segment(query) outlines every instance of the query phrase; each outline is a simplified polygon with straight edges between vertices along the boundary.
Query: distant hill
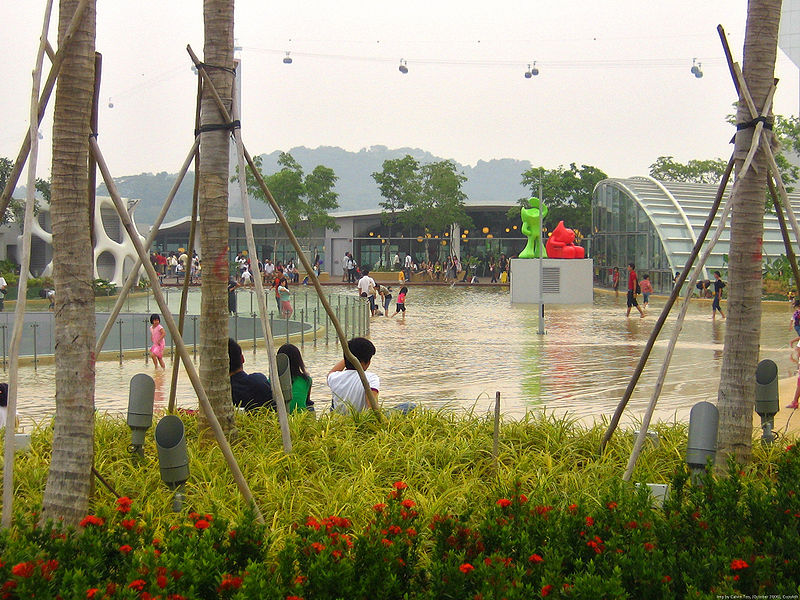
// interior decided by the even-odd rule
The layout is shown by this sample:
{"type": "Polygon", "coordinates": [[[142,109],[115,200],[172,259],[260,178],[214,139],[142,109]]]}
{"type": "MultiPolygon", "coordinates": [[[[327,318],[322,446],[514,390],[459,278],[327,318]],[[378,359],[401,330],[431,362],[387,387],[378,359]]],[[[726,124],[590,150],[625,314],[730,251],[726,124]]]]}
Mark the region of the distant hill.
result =
{"type": "MultiPolygon", "coordinates": [[[[315,148],[297,147],[287,150],[308,173],[318,164],[332,168],[339,178],[335,189],[339,195],[339,211],[378,209],[381,196],[371,174],[380,171],[385,160],[395,159],[410,154],[422,163],[436,162],[443,159],[423,150],[412,148],[389,149],[384,146],[373,146],[353,153],[337,147],[322,147],[315,148]]],[[[529,192],[520,183],[522,173],[531,167],[530,162],[513,159],[479,161],[475,166],[456,165],[467,178],[463,189],[468,198],[467,205],[497,201],[511,201],[527,196],[529,192]]],[[[115,182],[122,196],[141,200],[135,212],[135,220],[142,231],[144,225],[153,223],[176,178],[176,174],[160,173],[148,173],[119,177],[115,182]]],[[[181,185],[165,220],[169,222],[191,214],[191,202],[194,174],[189,172],[181,185]]],[[[237,184],[231,184],[229,215],[242,216],[237,184]]],[[[264,173],[276,172],[280,151],[262,155],[264,173]]],[[[254,219],[273,216],[268,207],[260,202],[250,202],[254,219]]],[[[107,195],[105,185],[98,187],[98,194],[107,195]]]]}

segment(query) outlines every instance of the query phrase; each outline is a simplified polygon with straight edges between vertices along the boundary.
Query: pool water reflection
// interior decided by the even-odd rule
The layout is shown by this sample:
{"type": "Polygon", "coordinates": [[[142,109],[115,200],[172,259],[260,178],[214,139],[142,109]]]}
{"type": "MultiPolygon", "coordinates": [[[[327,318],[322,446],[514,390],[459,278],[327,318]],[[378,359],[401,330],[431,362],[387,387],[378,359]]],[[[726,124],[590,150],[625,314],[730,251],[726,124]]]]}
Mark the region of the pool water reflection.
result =
{"type": "MultiPolygon", "coordinates": [[[[409,401],[428,407],[454,406],[484,411],[493,404],[496,390],[500,392],[503,412],[516,417],[539,407],[590,419],[611,414],[618,403],[664,303],[664,298],[653,298],[647,318],[625,317],[625,298],[597,291],[593,305],[546,307],[546,335],[537,335],[538,319],[536,305],[511,305],[508,289],[480,287],[412,287],[408,295],[406,318],[372,317],[370,335],[378,350],[370,368],[381,377],[381,401],[386,405],[409,401]]],[[[659,402],[656,419],[687,420],[690,407],[700,400],[716,401],[726,322],[712,321],[709,301],[691,304],[659,402]]],[[[155,376],[157,406],[167,406],[172,361],[166,356],[166,374],[145,363],[142,351],[130,352],[121,366],[115,361],[97,362],[96,409],[120,414],[126,411],[129,381],[134,374],[144,372],[155,376]]],[[[54,366],[42,365],[36,370],[25,366],[20,372],[19,412],[21,421],[40,420],[54,413],[54,366]]],[[[787,342],[794,336],[788,323],[791,312],[788,303],[764,303],[762,321],[761,358],[771,358],[779,364],[781,378],[791,375],[787,342]]],[[[328,341],[306,342],[302,350],[306,365],[314,381],[311,396],[320,410],[329,406],[331,398],[324,380],[332,365],[342,356],[332,335],[328,341]]],[[[677,313],[674,309],[659,338],[623,419],[639,418],[650,399],[677,313]]],[[[245,370],[269,372],[264,348],[245,350],[245,370]]],[[[196,407],[197,400],[187,376],[181,372],[177,389],[178,406],[196,407]]],[[[144,310],[144,298],[130,302],[132,310],[144,310]]],[[[356,295],[354,290],[341,287],[328,290],[356,295]]]]}

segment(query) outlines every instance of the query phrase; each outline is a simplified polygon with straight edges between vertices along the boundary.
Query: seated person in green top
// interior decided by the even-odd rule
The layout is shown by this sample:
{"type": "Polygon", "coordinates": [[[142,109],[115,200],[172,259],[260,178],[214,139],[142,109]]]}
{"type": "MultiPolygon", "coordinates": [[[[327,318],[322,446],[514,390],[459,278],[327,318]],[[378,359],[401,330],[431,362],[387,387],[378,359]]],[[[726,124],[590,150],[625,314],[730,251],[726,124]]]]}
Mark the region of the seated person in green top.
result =
{"type": "Polygon", "coordinates": [[[276,410],[276,405],[274,400],[270,383],[264,374],[260,373],[247,374],[243,369],[244,358],[241,348],[237,342],[229,338],[228,345],[230,382],[231,386],[232,400],[234,405],[246,411],[250,411],[265,407],[271,410],[276,410]]]}
{"type": "Polygon", "coordinates": [[[294,412],[306,410],[314,413],[314,405],[310,398],[310,394],[312,383],[311,377],[307,374],[300,350],[295,345],[287,343],[281,346],[277,352],[279,354],[284,354],[288,357],[292,382],[292,397],[288,403],[289,412],[294,412]]]}

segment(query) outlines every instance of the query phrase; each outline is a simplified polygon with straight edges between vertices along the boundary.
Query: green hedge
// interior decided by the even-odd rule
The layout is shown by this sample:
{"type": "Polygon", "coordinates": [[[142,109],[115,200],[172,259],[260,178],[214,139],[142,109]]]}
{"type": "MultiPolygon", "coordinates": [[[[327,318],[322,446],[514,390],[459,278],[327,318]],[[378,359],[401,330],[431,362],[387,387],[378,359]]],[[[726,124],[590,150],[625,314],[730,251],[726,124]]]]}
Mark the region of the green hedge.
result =
{"type": "Polygon", "coordinates": [[[403,481],[394,482],[384,500],[371,506],[371,518],[359,528],[343,515],[312,515],[295,524],[290,535],[277,544],[268,526],[258,525],[250,511],[231,524],[212,514],[191,512],[160,533],[127,497],[85,518],[76,532],[51,525],[37,527],[35,513],[17,528],[0,533],[0,592],[6,598],[133,598],[148,599],[277,598],[289,600],[380,599],[525,599],[546,597],[578,599],[645,598],[796,597],[800,583],[797,554],[800,543],[800,499],[795,491],[800,477],[800,450],[791,446],[774,460],[770,473],[745,472],[734,464],[722,479],[707,474],[694,486],[683,468],[674,475],[671,496],[662,508],[656,507],[645,489],[618,482],[609,484],[594,503],[554,499],[553,504],[532,502],[518,485],[498,491],[492,502],[476,504],[461,512],[430,514],[403,481]]]}

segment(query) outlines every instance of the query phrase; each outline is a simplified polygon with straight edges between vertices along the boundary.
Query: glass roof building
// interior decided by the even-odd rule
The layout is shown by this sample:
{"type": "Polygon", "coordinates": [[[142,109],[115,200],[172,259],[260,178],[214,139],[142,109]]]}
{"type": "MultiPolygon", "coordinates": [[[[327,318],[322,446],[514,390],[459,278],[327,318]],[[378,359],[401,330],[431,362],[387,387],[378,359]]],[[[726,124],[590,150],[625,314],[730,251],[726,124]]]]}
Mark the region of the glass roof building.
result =
{"type": "MultiPolygon", "coordinates": [[[[647,176],[622,179],[606,179],[598,183],[594,190],[592,202],[592,232],[590,255],[594,260],[595,280],[599,285],[610,285],[612,268],[616,266],[623,272],[630,261],[636,264],[639,275],[649,274],[655,291],[671,290],[674,273],[683,269],[711,209],[717,190],[717,185],[670,182],[661,182],[647,176]]],[[[770,262],[786,253],[777,218],[773,211],[764,216],[763,259],[770,262]]],[[[726,279],[726,259],[729,248],[729,221],[706,264],[702,279],[712,279],[713,270],[720,270],[726,279]]],[[[791,193],[789,197],[794,214],[800,218],[800,195],[791,193]]],[[[708,236],[712,237],[732,184],[730,184],[708,236]]]]}

